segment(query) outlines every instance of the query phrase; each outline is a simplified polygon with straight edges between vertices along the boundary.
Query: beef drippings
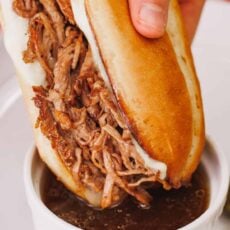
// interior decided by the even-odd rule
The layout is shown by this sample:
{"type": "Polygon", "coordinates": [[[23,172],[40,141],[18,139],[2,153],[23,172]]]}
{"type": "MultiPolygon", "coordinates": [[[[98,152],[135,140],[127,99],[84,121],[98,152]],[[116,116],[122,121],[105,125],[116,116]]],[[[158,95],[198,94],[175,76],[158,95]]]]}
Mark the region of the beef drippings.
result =
{"type": "Polygon", "coordinates": [[[46,180],[43,191],[43,199],[46,206],[59,217],[75,226],[88,230],[106,229],[113,230],[117,229],[130,230],[141,229],[146,230],[151,229],[158,230],[176,229],[188,224],[197,218],[207,209],[209,202],[209,185],[207,175],[202,165],[201,164],[194,174],[190,186],[186,188],[184,187],[177,190],[173,189],[168,192],[160,187],[148,191],[154,197],[149,208],[145,209],[142,207],[130,196],[125,199],[120,206],[114,208],[103,210],[97,210],[88,206],[82,201],[77,198],[60,183],[51,172],[47,170],[46,180]]]}

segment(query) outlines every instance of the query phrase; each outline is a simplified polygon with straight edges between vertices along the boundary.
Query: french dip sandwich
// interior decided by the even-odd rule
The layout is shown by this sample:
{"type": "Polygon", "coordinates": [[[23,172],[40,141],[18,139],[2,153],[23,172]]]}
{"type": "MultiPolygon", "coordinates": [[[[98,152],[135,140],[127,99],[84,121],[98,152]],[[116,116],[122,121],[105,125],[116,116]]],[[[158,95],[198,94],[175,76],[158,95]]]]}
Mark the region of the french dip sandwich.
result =
{"type": "Polygon", "coordinates": [[[204,143],[204,121],[200,89],[187,39],[185,34],[177,0],[171,0],[167,30],[161,39],[147,39],[138,34],[132,25],[126,0],[8,0],[1,3],[1,17],[4,33],[5,45],[14,63],[23,94],[32,123],[37,147],[41,158],[65,186],[79,197],[95,207],[106,208],[119,204],[128,193],[144,205],[148,205],[151,198],[146,188],[157,183],[162,185],[165,189],[176,188],[188,184],[199,163],[204,143]]]}

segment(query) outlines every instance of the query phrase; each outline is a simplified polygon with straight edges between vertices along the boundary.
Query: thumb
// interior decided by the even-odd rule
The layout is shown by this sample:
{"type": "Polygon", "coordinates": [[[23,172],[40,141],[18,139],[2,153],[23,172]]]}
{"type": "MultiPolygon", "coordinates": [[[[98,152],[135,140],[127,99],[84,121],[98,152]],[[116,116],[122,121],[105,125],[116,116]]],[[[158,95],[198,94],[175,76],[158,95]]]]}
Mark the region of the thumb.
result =
{"type": "Polygon", "coordinates": [[[161,37],[164,33],[167,22],[169,0],[129,0],[129,5],[132,21],[134,25],[134,26],[139,33],[148,38],[156,38],[161,37]]]}

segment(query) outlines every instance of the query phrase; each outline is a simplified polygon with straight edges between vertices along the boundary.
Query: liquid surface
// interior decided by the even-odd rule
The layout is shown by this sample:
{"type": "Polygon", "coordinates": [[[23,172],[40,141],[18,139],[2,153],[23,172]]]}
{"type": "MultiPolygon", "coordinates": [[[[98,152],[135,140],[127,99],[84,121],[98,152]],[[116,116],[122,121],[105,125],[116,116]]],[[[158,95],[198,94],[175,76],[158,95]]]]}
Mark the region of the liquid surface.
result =
{"type": "Polygon", "coordinates": [[[61,218],[70,223],[85,230],[100,230],[104,229],[115,230],[153,230],[165,230],[169,229],[172,230],[186,225],[198,217],[207,209],[209,201],[209,188],[208,179],[204,169],[200,165],[198,170],[194,173],[191,186],[177,190],[164,191],[164,190],[160,188],[149,191],[153,197],[150,209],[142,209],[131,197],[127,197],[122,204],[118,207],[101,211],[89,207],[77,198],[70,192],[59,182],[58,182],[53,174],[47,170],[46,181],[44,185],[43,194],[44,202],[49,209],[61,218]]]}

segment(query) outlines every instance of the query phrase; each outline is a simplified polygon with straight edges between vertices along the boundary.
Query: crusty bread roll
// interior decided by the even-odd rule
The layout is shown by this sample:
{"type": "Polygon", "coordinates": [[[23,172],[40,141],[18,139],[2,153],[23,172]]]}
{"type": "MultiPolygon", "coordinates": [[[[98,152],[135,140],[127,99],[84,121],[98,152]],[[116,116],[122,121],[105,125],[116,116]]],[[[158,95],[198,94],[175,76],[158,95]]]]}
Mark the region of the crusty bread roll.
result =
{"type": "MultiPolygon", "coordinates": [[[[171,187],[178,188],[189,181],[199,162],[204,143],[204,122],[201,96],[198,79],[197,79],[189,46],[184,30],[177,0],[172,0],[170,4],[168,25],[166,34],[161,39],[146,39],[136,32],[131,22],[127,1],[119,0],[70,0],[76,24],[84,33],[92,51],[94,62],[108,90],[111,94],[117,110],[121,113],[123,121],[129,129],[132,144],[139,155],[137,162],[141,162],[141,167],[145,167],[147,171],[154,173],[145,181],[160,182],[167,189],[171,187]]],[[[128,181],[121,182],[119,173],[110,172],[105,163],[106,172],[103,178],[105,184],[103,190],[95,191],[85,184],[75,180],[71,170],[65,163],[49,138],[36,126],[39,112],[32,100],[36,95],[32,88],[34,86],[46,86],[45,72],[37,61],[27,64],[22,59],[22,54],[27,47],[28,37],[27,33],[28,25],[28,19],[19,17],[12,9],[12,1],[7,1],[2,7],[2,17],[5,43],[8,51],[14,62],[18,77],[34,129],[36,144],[42,159],[67,188],[93,206],[105,208],[120,202],[124,198],[123,190],[134,196],[141,202],[147,204],[149,199],[140,187],[136,187],[128,181]],[[109,192],[112,197],[112,187],[120,196],[114,199],[104,194],[109,192]],[[111,190],[107,188],[113,174],[115,174],[111,190]]],[[[103,152],[103,157],[104,162],[111,160],[108,154],[103,152]]],[[[72,11],[66,7],[63,15],[67,18],[65,12],[72,11]]],[[[74,24],[72,14],[70,23],[74,24]]],[[[41,0],[42,4],[49,1],[41,0]]],[[[116,170],[113,163],[112,168],[116,170]]]]}

